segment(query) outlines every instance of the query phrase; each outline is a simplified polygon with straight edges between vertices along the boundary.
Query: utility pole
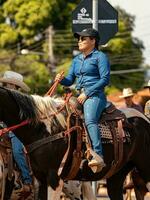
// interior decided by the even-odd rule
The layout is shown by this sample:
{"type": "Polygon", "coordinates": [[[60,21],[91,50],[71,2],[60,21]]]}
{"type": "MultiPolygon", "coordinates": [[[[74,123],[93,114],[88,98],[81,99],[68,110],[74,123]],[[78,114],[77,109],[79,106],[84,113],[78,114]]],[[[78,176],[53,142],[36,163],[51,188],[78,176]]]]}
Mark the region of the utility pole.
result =
{"type": "Polygon", "coordinates": [[[93,7],[92,11],[93,15],[92,17],[93,19],[93,24],[92,25],[93,29],[97,30],[98,32],[98,0],[94,0],[92,1],[93,7]]]}
{"type": "Polygon", "coordinates": [[[53,36],[54,32],[53,27],[51,24],[48,28],[48,67],[51,74],[52,78],[54,77],[55,60],[53,50],[53,36]]]}

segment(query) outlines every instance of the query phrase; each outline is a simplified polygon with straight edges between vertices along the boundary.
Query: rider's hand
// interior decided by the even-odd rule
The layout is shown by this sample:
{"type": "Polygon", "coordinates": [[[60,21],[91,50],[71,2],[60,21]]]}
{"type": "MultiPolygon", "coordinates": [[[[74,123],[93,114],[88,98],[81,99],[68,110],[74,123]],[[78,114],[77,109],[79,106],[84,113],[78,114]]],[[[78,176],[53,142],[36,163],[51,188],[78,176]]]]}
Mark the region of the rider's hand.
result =
{"type": "Polygon", "coordinates": [[[80,104],[83,104],[87,98],[87,96],[83,93],[81,93],[77,99],[80,104]]]}
{"type": "Polygon", "coordinates": [[[60,82],[64,77],[65,76],[61,73],[58,73],[55,78],[54,81],[59,81],[60,82]]]}

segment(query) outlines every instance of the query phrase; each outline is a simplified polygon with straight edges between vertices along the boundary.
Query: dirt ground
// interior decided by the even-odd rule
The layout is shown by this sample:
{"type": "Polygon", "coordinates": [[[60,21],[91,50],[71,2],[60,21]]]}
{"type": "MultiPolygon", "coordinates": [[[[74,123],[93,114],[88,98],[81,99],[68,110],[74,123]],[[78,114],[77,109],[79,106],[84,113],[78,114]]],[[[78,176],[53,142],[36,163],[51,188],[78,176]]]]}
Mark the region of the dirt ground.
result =
{"type": "MultiPolygon", "coordinates": [[[[18,190],[14,190],[12,196],[11,195],[11,200],[24,200],[25,198],[22,196],[21,197],[21,193],[22,189],[18,190]]],[[[33,200],[34,199],[33,195],[33,191],[30,196],[27,198],[26,199],[27,200],[33,200]]]]}
{"type": "MultiPolygon", "coordinates": [[[[97,195],[97,200],[109,200],[107,193],[107,192],[106,188],[99,188],[97,195]]],[[[21,189],[19,190],[15,190],[12,195],[11,200],[24,200],[24,197],[20,197],[20,194],[22,190],[21,189]]],[[[132,200],[136,200],[134,193],[134,192],[132,189],[128,194],[128,199],[127,196],[124,196],[124,199],[129,200],[129,199],[132,200]]],[[[144,199],[146,200],[150,200],[150,193],[147,193],[144,199]]],[[[25,200],[34,200],[33,193],[25,200]]],[[[64,198],[61,200],[69,200],[68,198],[64,198]]]]}

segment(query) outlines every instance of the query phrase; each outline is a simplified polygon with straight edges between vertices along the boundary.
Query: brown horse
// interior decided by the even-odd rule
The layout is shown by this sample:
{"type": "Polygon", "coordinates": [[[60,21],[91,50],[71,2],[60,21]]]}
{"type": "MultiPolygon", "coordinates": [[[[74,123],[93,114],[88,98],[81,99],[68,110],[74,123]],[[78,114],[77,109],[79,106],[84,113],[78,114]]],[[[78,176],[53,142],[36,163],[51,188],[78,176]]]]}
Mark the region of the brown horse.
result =
{"type": "MultiPolygon", "coordinates": [[[[55,190],[59,184],[60,180],[64,178],[62,175],[58,177],[58,170],[68,147],[68,137],[63,136],[66,129],[66,112],[57,113],[57,109],[60,107],[60,103],[54,99],[49,97],[29,96],[10,90],[0,88],[0,120],[4,121],[9,126],[15,125],[27,119],[31,119],[32,123],[26,125],[13,131],[16,135],[23,143],[26,147],[30,144],[30,151],[29,155],[32,168],[34,174],[40,183],[39,198],[43,200],[47,200],[47,186],[51,186],[51,188],[55,190]]],[[[107,178],[107,182],[108,194],[111,200],[123,200],[123,183],[125,178],[129,171],[136,167],[146,184],[150,181],[150,159],[149,161],[150,153],[150,123],[139,116],[133,116],[128,119],[131,128],[126,127],[126,131],[130,134],[131,141],[123,144],[123,159],[119,170],[111,176],[107,178]]],[[[114,158],[114,148],[112,144],[107,143],[103,144],[104,156],[106,167],[99,173],[93,173],[89,167],[87,161],[85,161],[74,179],[86,181],[94,181],[99,180],[105,176],[113,164],[114,158]]],[[[73,151],[76,146],[77,129],[72,131],[71,138],[71,149],[68,160],[68,169],[63,173],[67,175],[73,156],[72,157],[73,151]]],[[[73,117],[71,117],[71,125],[75,127],[75,122],[73,117]]]]}

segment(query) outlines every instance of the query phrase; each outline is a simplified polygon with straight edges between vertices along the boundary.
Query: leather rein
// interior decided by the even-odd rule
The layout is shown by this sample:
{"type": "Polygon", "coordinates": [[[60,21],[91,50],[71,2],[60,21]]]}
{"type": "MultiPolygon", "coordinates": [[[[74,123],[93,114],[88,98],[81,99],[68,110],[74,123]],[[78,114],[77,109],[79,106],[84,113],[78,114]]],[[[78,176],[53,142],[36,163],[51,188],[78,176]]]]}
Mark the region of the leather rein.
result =
{"type": "Polygon", "coordinates": [[[0,130],[0,136],[4,135],[5,134],[10,131],[12,131],[20,127],[24,126],[28,124],[32,121],[30,118],[29,120],[25,120],[20,123],[19,124],[8,127],[4,128],[0,130]]]}

